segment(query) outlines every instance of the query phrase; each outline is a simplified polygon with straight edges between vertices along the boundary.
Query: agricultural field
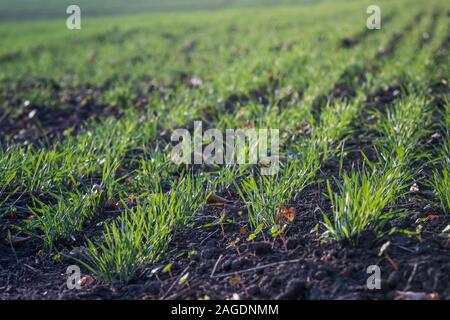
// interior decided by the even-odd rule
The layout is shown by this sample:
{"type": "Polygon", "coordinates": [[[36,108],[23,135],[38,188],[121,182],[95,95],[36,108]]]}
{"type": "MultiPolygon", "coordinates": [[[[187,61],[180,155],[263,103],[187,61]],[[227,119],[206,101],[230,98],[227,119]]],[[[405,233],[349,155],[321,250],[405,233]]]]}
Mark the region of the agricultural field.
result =
{"type": "MultiPolygon", "coordinates": [[[[0,299],[361,299],[450,300],[450,124],[449,85],[450,3],[444,0],[357,1],[353,0],[221,1],[217,0],[159,1],[79,1],[82,15],[81,31],[66,29],[66,1],[0,1],[0,299]],[[179,129],[195,135],[199,120],[203,129],[277,129],[280,153],[250,164],[178,163],[174,161],[172,133],[179,129]],[[381,31],[366,28],[367,7],[373,3],[381,7],[381,31]],[[276,155],[280,169],[271,175],[262,174],[276,155]],[[68,267],[79,266],[81,273],[71,288],[68,267]],[[370,287],[369,278],[378,267],[380,278],[370,287]]],[[[250,147],[242,151],[248,158],[254,150],[250,147]]]]}

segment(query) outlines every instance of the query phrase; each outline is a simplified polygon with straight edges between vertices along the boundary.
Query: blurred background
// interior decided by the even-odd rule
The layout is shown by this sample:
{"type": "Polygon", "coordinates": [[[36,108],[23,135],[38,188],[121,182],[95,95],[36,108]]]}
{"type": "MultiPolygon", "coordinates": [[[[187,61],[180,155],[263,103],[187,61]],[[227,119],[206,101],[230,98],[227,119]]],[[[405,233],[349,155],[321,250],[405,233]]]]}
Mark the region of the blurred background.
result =
{"type": "Polygon", "coordinates": [[[81,6],[83,16],[85,17],[152,12],[169,12],[173,11],[177,12],[203,10],[214,10],[230,8],[266,6],[272,5],[320,2],[323,0],[130,0],[126,1],[116,0],[80,0],[76,1],[64,0],[0,0],[0,20],[7,20],[33,19],[54,18],[64,16],[66,7],[73,4],[81,6]]]}

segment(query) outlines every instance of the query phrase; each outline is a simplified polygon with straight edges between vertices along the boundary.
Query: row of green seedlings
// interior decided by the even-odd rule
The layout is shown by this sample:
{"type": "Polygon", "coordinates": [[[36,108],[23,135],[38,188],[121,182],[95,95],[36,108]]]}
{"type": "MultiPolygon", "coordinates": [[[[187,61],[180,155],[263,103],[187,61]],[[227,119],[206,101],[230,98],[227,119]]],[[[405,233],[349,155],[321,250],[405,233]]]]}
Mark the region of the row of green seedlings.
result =
{"type": "MultiPolygon", "coordinates": [[[[320,116],[320,124],[311,128],[311,137],[301,137],[295,141],[288,141],[289,149],[287,159],[280,171],[276,176],[250,176],[235,185],[241,198],[248,208],[250,228],[257,231],[250,235],[251,239],[268,225],[273,236],[283,236],[286,231],[288,219],[293,219],[293,208],[287,209],[289,203],[296,200],[302,191],[311,184],[322,166],[333,157],[343,154],[346,139],[351,135],[353,128],[352,122],[354,121],[361,106],[360,100],[362,88],[356,87],[356,97],[349,103],[339,101],[325,107],[320,116]]],[[[290,123],[287,119],[295,119],[298,112],[294,109],[290,108],[282,111],[283,121],[290,123]]],[[[309,123],[315,123],[310,114],[307,118],[309,123]]],[[[305,113],[300,115],[305,118],[305,113]]]]}
{"type": "MultiPolygon", "coordinates": [[[[287,82],[282,72],[273,72],[268,84],[262,87],[272,88],[272,95],[268,97],[269,105],[265,107],[259,103],[250,103],[244,107],[237,110],[235,114],[221,114],[219,124],[225,124],[225,128],[238,125],[237,119],[247,119],[247,123],[242,120],[240,125],[250,123],[252,127],[273,128],[281,128],[281,144],[289,155],[283,161],[281,171],[275,176],[262,176],[243,165],[239,166],[232,165],[217,169],[217,188],[220,193],[234,187],[238,192],[240,197],[249,209],[249,223],[251,229],[260,231],[264,228],[271,227],[276,235],[284,228],[279,218],[282,212],[292,212],[292,209],[286,211],[286,206],[298,197],[302,190],[312,183],[323,163],[342,151],[346,138],[351,132],[351,123],[359,107],[358,97],[350,105],[340,102],[324,108],[320,125],[310,127],[315,121],[309,109],[303,108],[299,98],[294,95],[294,99],[283,103],[283,96],[278,95],[283,92],[282,83],[287,82]],[[277,82],[276,86],[271,82],[277,82]]],[[[312,103],[315,96],[330,90],[330,77],[338,78],[344,69],[353,63],[345,52],[332,52],[336,45],[332,43],[327,49],[329,54],[340,68],[331,68],[329,77],[324,78],[320,72],[320,68],[328,68],[328,64],[321,60],[318,69],[317,64],[305,69],[299,69],[298,58],[288,54],[288,59],[282,63],[289,70],[294,70],[289,73],[290,82],[295,83],[295,87],[307,88],[305,93],[304,104],[308,105],[312,103]]],[[[361,59],[368,54],[360,47],[356,56],[361,59]]],[[[273,64],[270,59],[266,68],[273,68],[273,64]]],[[[250,237],[254,237],[256,233],[252,233],[250,237]]],[[[322,49],[321,54],[327,54],[322,49]]],[[[313,55],[306,58],[312,59],[313,55]]]]}
{"type": "Polygon", "coordinates": [[[436,168],[433,176],[429,183],[434,189],[436,198],[440,206],[445,213],[450,214],[450,104],[446,101],[443,120],[441,126],[442,126],[443,138],[444,141],[441,149],[439,158],[437,159],[436,168]]]}
{"type": "MultiPolygon", "coordinates": [[[[101,239],[87,240],[87,248],[79,252],[79,262],[99,278],[108,282],[126,282],[133,278],[137,271],[152,263],[159,261],[164,254],[177,228],[186,227],[196,216],[212,192],[228,187],[247,171],[235,166],[223,168],[217,177],[214,172],[193,176],[189,174],[176,179],[177,166],[173,164],[168,156],[171,152],[166,148],[152,150],[150,160],[146,155],[139,161],[139,168],[133,174],[132,185],[128,186],[127,191],[136,194],[136,205],[131,207],[124,202],[125,211],[120,218],[107,224],[101,239]]],[[[295,191],[299,192],[312,181],[320,167],[320,162],[325,161],[340,151],[345,137],[351,133],[350,125],[358,109],[358,105],[340,103],[334,106],[327,106],[323,111],[321,125],[316,128],[311,138],[300,134],[303,145],[291,144],[297,153],[291,157],[278,175],[269,177],[259,176],[266,184],[263,191],[256,184],[254,190],[262,193],[258,203],[248,196],[253,210],[250,215],[250,221],[256,230],[269,226],[274,226],[276,218],[276,211],[287,205],[295,191]]],[[[255,181],[253,176],[251,176],[247,181],[255,181]]]]}
{"type": "Polygon", "coordinates": [[[346,103],[339,101],[335,103],[327,105],[322,112],[320,124],[316,126],[311,113],[308,122],[314,124],[308,129],[309,134],[293,135],[297,138],[286,140],[288,157],[281,161],[280,171],[274,175],[252,174],[234,183],[239,196],[248,209],[249,226],[254,231],[249,235],[249,240],[254,239],[258,233],[269,227],[271,235],[275,238],[279,237],[283,240],[289,224],[295,217],[295,210],[290,208],[290,203],[298,198],[303,190],[313,182],[322,165],[332,157],[342,154],[345,142],[352,132],[352,123],[356,116],[361,102],[346,103]]]}
{"type": "Polygon", "coordinates": [[[410,188],[419,171],[413,168],[416,160],[429,156],[419,146],[419,140],[427,135],[427,125],[430,120],[430,110],[424,98],[412,96],[398,102],[388,109],[386,114],[379,111],[373,111],[378,121],[372,128],[381,136],[376,144],[379,154],[379,160],[375,163],[370,162],[365,156],[365,164],[361,170],[346,173],[335,181],[337,186],[337,192],[332,190],[331,183],[327,180],[329,198],[331,202],[332,220],[324,213],[324,224],[326,231],[322,236],[339,240],[346,239],[356,244],[364,231],[371,230],[380,236],[392,231],[385,228],[387,222],[392,218],[401,216],[405,212],[400,212],[393,207],[396,203],[410,192],[410,188]]]}
{"type": "MultiPolygon", "coordinates": [[[[100,239],[87,239],[87,247],[80,249],[76,259],[99,279],[109,283],[118,282],[122,283],[130,281],[136,273],[147,265],[158,261],[162,258],[178,228],[184,227],[190,224],[207,199],[209,187],[205,176],[195,177],[191,174],[183,174],[176,179],[162,180],[160,175],[162,171],[160,166],[150,166],[143,160],[141,168],[137,170],[136,177],[142,177],[142,181],[137,178],[135,188],[138,189],[143,187],[152,188],[147,192],[137,196],[133,207],[123,201],[124,210],[122,214],[116,219],[105,224],[104,230],[100,239]],[[165,191],[163,186],[164,182],[169,184],[169,190],[165,191]],[[156,167],[159,171],[153,171],[156,167]]],[[[159,164],[164,165],[164,161],[159,164]]]]}
{"type": "MultiPolygon", "coordinates": [[[[193,108],[190,102],[195,94],[199,102],[198,93],[185,91],[167,102],[155,96],[154,102],[155,108],[145,114],[132,108],[126,109],[124,117],[118,121],[112,117],[99,124],[93,122],[87,125],[81,134],[74,137],[68,137],[66,141],[56,144],[50,149],[37,150],[33,147],[25,148],[13,146],[6,149],[0,148],[0,182],[2,186],[0,190],[0,216],[10,215],[22,218],[24,214],[29,215],[14,226],[19,231],[42,239],[46,251],[52,252],[60,239],[73,239],[73,234],[82,231],[85,224],[103,210],[109,210],[118,199],[127,198],[128,179],[132,171],[123,167],[129,152],[142,147],[155,138],[160,130],[184,123],[191,114],[197,112],[198,108],[193,108]],[[171,104],[177,105],[183,116],[178,117],[167,111],[171,104]]],[[[14,239],[9,240],[14,244],[14,239]]]]}
{"type": "Polygon", "coordinates": [[[117,175],[127,151],[147,141],[156,135],[156,120],[145,123],[139,123],[137,115],[129,115],[122,121],[107,120],[104,124],[76,137],[70,138],[64,143],[55,145],[51,150],[30,148],[12,147],[0,151],[0,180],[2,184],[0,206],[2,215],[11,214],[21,216],[24,211],[29,215],[25,220],[26,224],[17,225],[18,229],[42,239],[46,250],[51,251],[58,240],[70,237],[73,233],[81,230],[85,221],[92,218],[100,206],[112,201],[116,195],[121,193],[122,187],[120,183],[126,176],[117,175]]]}

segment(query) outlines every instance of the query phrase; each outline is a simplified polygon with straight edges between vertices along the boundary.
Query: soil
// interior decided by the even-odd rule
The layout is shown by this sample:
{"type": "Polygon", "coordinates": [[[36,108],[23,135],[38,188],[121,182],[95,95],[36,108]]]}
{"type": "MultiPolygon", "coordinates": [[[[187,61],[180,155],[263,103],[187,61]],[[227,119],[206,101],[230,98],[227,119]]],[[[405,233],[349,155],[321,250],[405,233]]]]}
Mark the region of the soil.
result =
{"type": "MultiPolygon", "coordinates": [[[[279,239],[274,240],[267,234],[260,234],[251,242],[247,241],[248,233],[241,234],[241,228],[247,222],[245,208],[238,203],[220,208],[208,205],[193,226],[176,231],[165,259],[140,271],[130,283],[108,285],[98,281],[79,290],[68,290],[66,268],[77,262],[64,256],[58,261],[41,250],[41,243],[32,239],[11,245],[4,241],[5,232],[0,243],[0,299],[199,299],[207,297],[214,299],[230,299],[237,293],[241,299],[395,299],[399,291],[434,293],[441,299],[450,299],[450,240],[439,236],[443,229],[450,224],[450,217],[428,203],[428,188],[419,183],[419,192],[403,201],[396,207],[409,213],[407,217],[394,219],[389,226],[413,232],[422,227],[420,236],[399,232],[379,240],[370,232],[364,233],[356,247],[348,242],[325,241],[320,236],[324,230],[321,224],[323,212],[329,212],[329,201],[324,197],[325,183],[319,183],[301,192],[293,204],[298,214],[293,224],[289,227],[285,244],[279,239]],[[381,289],[369,290],[366,284],[368,277],[367,268],[372,265],[380,266],[381,273],[381,289]],[[216,222],[223,209],[231,222],[221,226],[216,222]],[[177,280],[189,272],[189,285],[180,285],[177,280]],[[161,271],[168,263],[174,263],[170,275],[161,271]],[[381,248],[389,240],[390,244],[385,255],[379,255],[381,248]],[[240,238],[235,246],[230,245],[240,238]]],[[[95,237],[101,233],[102,223],[117,216],[117,209],[102,212],[71,240],[62,241],[58,246],[58,250],[66,253],[83,244],[83,239],[95,237]]],[[[366,101],[367,107],[383,109],[401,95],[394,93],[399,87],[391,86],[384,90],[379,90],[366,101]]],[[[331,162],[323,168],[318,178],[319,181],[336,174],[340,164],[331,162]]],[[[447,81],[430,86],[430,95],[448,91],[447,81]]],[[[352,149],[366,150],[371,141],[352,139],[352,149]]],[[[350,153],[343,163],[348,171],[358,158],[357,154],[350,153]]],[[[235,200],[239,197],[232,191],[220,195],[227,199],[235,200]]]]}
{"type": "MultiPolygon", "coordinates": [[[[396,206],[409,214],[391,221],[390,226],[408,232],[399,232],[379,240],[370,231],[362,235],[357,246],[347,242],[324,241],[320,236],[324,230],[321,223],[324,212],[329,212],[329,203],[323,195],[326,185],[322,182],[303,190],[292,205],[298,214],[286,233],[286,243],[267,234],[258,234],[255,240],[247,242],[248,232],[242,233],[246,220],[246,209],[238,203],[220,208],[208,206],[197,219],[194,226],[178,230],[163,261],[145,268],[129,283],[108,285],[98,280],[79,290],[67,288],[67,267],[77,262],[63,255],[60,260],[42,251],[42,245],[38,240],[25,238],[13,245],[5,241],[6,228],[17,218],[2,217],[0,233],[0,299],[199,299],[208,297],[212,299],[230,299],[236,294],[243,299],[395,299],[399,291],[434,293],[439,299],[450,299],[450,239],[441,237],[442,230],[450,224],[450,216],[427,203],[427,187],[419,184],[419,191],[396,206]],[[381,273],[381,289],[369,290],[366,284],[370,275],[366,269],[373,265],[379,266],[381,273]],[[231,221],[222,226],[216,223],[222,210],[231,221]],[[180,285],[178,279],[189,272],[188,283],[180,285]],[[171,274],[160,271],[169,263],[173,263],[171,274]],[[380,255],[380,249],[387,241],[391,241],[386,251],[380,255]],[[411,233],[421,228],[420,236],[411,233]]],[[[28,111],[18,115],[1,117],[0,136],[9,136],[14,143],[35,142],[45,136],[57,140],[67,128],[66,123],[76,127],[97,112],[96,104],[81,106],[76,103],[66,110],[38,110],[31,118],[28,111]]],[[[57,247],[61,252],[69,252],[82,244],[85,237],[91,238],[100,235],[104,221],[115,218],[118,212],[105,210],[71,240],[62,241],[57,247]]],[[[245,95],[239,93],[225,101],[225,107],[232,113],[237,105],[256,100],[265,105],[273,95],[275,86],[257,89],[245,95]]],[[[399,87],[393,85],[368,97],[365,106],[382,110],[403,94],[399,87]]],[[[342,81],[323,99],[352,99],[352,80],[348,81],[343,74],[342,81]]],[[[320,173],[319,180],[336,175],[339,165],[330,163],[320,173]]],[[[430,95],[449,90],[447,80],[430,87],[430,95]]],[[[381,56],[391,55],[400,39],[396,36],[381,56]]],[[[366,150],[367,141],[354,139],[352,149],[366,150]]],[[[350,154],[343,166],[348,169],[358,156],[350,154]]],[[[234,191],[220,195],[231,200],[239,199],[234,191]]],[[[350,76],[361,75],[364,70],[355,67],[350,76]]],[[[357,76],[356,84],[365,80],[357,76]]],[[[446,51],[448,41],[441,46],[446,51]]],[[[111,115],[111,110],[104,114],[111,115]]]]}
{"type": "Polygon", "coordinates": [[[104,118],[110,116],[120,117],[121,113],[119,108],[107,106],[102,102],[102,88],[90,86],[82,87],[63,87],[48,79],[34,79],[25,83],[20,83],[17,88],[7,88],[2,92],[5,99],[4,104],[1,108],[0,125],[0,136],[3,143],[21,145],[37,144],[43,146],[50,145],[54,142],[63,139],[66,134],[75,134],[88,119],[99,121],[104,118]],[[35,104],[27,100],[23,101],[17,97],[15,92],[20,92],[24,90],[43,90],[48,89],[53,103],[59,105],[35,104]]]}
{"type": "MultiPolygon", "coordinates": [[[[329,206],[317,185],[302,192],[300,201],[295,204],[298,216],[287,232],[286,248],[280,239],[274,241],[267,235],[259,235],[252,243],[245,240],[248,234],[241,234],[241,226],[246,217],[238,215],[243,208],[233,205],[225,205],[225,213],[235,222],[223,225],[223,235],[219,224],[215,227],[201,227],[215,222],[221,209],[209,207],[196,223],[197,227],[180,230],[175,236],[166,259],[141,271],[137,277],[126,285],[108,285],[98,282],[78,290],[68,290],[66,284],[66,268],[74,262],[64,257],[59,263],[47,255],[41,253],[39,244],[31,240],[15,245],[14,250],[3,241],[0,245],[0,299],[198,299],[207,296],[212,299],[229,299],[236,293],[243,299],[394,299],[397,291],[437,293],[441,299],[450,299],[450,240],[439,237],[440,232],[450,223],[450,217],[429,206],[424,206],[417,198],[405,199],[404,205],[411,215],[393,221],[391,225],[401,229],[415,230],[418,219],[429,217],[422,225],[421,237],[409,236],[399,233],[388,238],[391,243],[387,251],[392,263],[384,256],[379,256],[380,248],[387,240],[377,241],[371,232],[364,234],[356,247],[349,243],[323,242],[315,231],[316,224],[322,219],[322,210],[329,206]],[[381,270],[381,290],[369,290],[365,284],[370,275],[366,271],[370,265],[378,265],[381,270]],[[170,263],[174,263],[171,275],[153,271],[170,263]],[[189,285],[179,285],[177,279],[189,271],[189,285]],[[237,238],[242,238],[235,247],[229,247],[237,238]]],[[[227,195],[227,199],[233,199],[234,195],[227,195]]],[[[93,230],[85,230],[87,236],[93,230]]]]}
{"type": "MultiPolygon", "coordinates": [[[[349,49],[353,48],[361,43],[368,37],[373,34],[374,34],[373,30],[372,30],[365,28],[364,30],[358,33],[352,37],[347,37],[342,39],[340,43],[340,47],[342,48],[349,49]]],[[[394,14],[390,14],[383,17],[383,24],[384,26],[388,23],[394,18],[394,14]]]]}
{"type": "MultiPolygon", "coordinates": [[[[4,145],[37,145],[43,147],[51,146],[54,142],[63,140],[67,135],[75,135],[89,120],[99,122],[108,117],[119,118],[123,116],[123,105],[112,105],[105,100],[104,92],[113,86],[112,80],[107,80],[101,85],[70,86],[66,84],[62,85],[52,79],[38,78],[19,81],[14,87],[10,87],[6,84],[0,92],[0,98],[4,99],[4,103],[0,108],[0,143],[4,145]],[[31,102],[23,99],[23,92],[33,93],[34,91],[47,91],[49,96],[44,100],[47,102],[31,102]]],[[[169,95],[177,83],[193,88],[189,81],[182,80],[189,75],[182,74],[177,76],[171,83],[162,84],[150,79],[143,79],[143,86],[131,94],[131,104],[134,108],[143,109],[147,106],[150,97],[156,94],[163,96],[169,95]]]]}

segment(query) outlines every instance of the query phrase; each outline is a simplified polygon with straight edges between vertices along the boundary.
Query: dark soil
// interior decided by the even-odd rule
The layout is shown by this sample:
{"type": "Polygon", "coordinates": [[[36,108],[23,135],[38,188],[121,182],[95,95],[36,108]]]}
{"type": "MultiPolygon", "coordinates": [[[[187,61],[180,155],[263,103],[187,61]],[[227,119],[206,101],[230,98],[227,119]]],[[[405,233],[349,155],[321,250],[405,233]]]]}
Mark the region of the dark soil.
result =
{"type": "MultiPolygon", "coordinates": [[[[352,37],[348,37],[344,38],[340,41],[340,47],[347,49],[349,49],[353,48],[361,43],[368,37],[373,34],[374,34],[374,30],[371,30],[367,28],[364,28],[364,30],[358,33],[352,37]]],[[[392,20],[394,16],[394,14],[390,14],[383,17],[383,26],[384,26],[392,20]]]]}
{"type": "Polygon", "coordinates": [[[102,98],[101,88],[91,86],[71,88],[63,87],[48,79],[40,79],[24,84],[19,84],[17,88],[6,88],[3,93],[4,101],[0,118],[0,135],[2,143],[24,145],[33,144],[48,145],[63,138],[65,134],[75,134],[87,119],[98,120],[110,116],[120,117],[121,113],[119,108],[105,105],[102,98]],[[22,92],[22,90],[49,90],[53,105],[42,103],[34,103],[27,100],[23,101],[16,96],[16,92],[22,92]]]}
{"type": "Polygon", "coordinates": [[[0,136],[10,143],[25,145],[39,143],[48,145],[63,138],[68,129],[72,129],[71,134],[75,134],[84,122],[89,119],[99,120],[103,117],[107,117],[115,113],[115,112],[108,108],[85,107],[75,108],[66,108],[62,109],[44,108],[38,110],[34,109],[29,112],[25,112],[17,116],[12,117],[6,114],[0,121],[0,136]]]}
{"type": "Polygon", "coordinates": [[[385,47],[380,48],[377,54],[377,58],[380,59],[385,59],[393,56],[402,39],[413,30],[416,25],[419,24],[425,14],[424,12],[419,12],[409,24],[405,26],[403,30],[395,34],[394,35],[390,40],[385,47]]]}
{"type": "Polygon", "coordinates": [[[426,31],[422,34],[419,44],[419,50],[423,48],[426,45],[434,38],[436,29],[438,24],[439,16],[440,18],[440,11],[437,10],[433,12],[429,26],[428,26],[426,31]]]}
{"type": "Polygon", "coordinates": [[[78,290],[69,290],[66,286],[66,268],[74,262],[64,257],[60,263],[46,255],[42,255],[38,244],[31,240],[15,245],[14,251],[4,241],[0,245],[0,299],[196,299],[207,296],[213,299],[226,299],[237,293],[242,299],[394,299],[396,291],[437,292],[441,299],[450,299],[450,245],[448,240],[437,236],[450,222],[450,217],[429,206],[424,207],[416,198],[405,199],[405,204],[411,213],[407,218],[394,220],[392,226],[413,230],[420,224],[415,222],[421,218],[434,217],[420,223],[423,229],[420,237],[399,234],[389,237],[390,245],[387,252],[398,270],[383,256],[379,256],[380,246],[388,240],[379,241],[369,232],[362,237],[356,247],[348,243],[322,242],[319,236],[314,230],[322,215],[320,208],[325,209],[328,205],[321,195],[319,187],[313,187],[302,193],[302,199],[296,204],[297,218],[287,233],[287,250],[279,239],[273,241],[267,234],[265,241],[260,234],[252,243],[245,240],[248,235],[240,233],[241,224],[246,220],[237,213],[244,208],[233,206],[225,206],[226,215],[236,222],[224,225],[224,235],[219,226],[207,228],[200,227],[218,220],[214,216],[223,210],[212,207],[196,223],[197,228],[188,228],[177,233],[171,245],[168,257],[159,264],[148,267],[127,285],[108,285],[98,282],[78,290]],[[378,265],[381,269],[381,290],[367,290],[366,282],[369,275],[366,271],[369,265],[378,265]],[[160,271],[152,275],[152,270],[170,263],[174,263],[171,276],[160,271]],[[179,285],[177,279],[189,271],[189,287],[179,285]],[[241,238],[236,247],[228,247],[236,238],[241,238]]]}
{"type": "Polygon", "coordinates": [[[182,74],[175,77],[173,83],[165,84],[157,83],[153,80],[143,79],[141,85],[125,99],[119,99],[112,105],[105,100],[104,92],[112,87],[114,81],[106,80],[104,84],[100,85],[71,86],[66,84],[61,84],[53,79],[39,78],[20,81],[11,86],[6,85],[0,92],[0,99],[2,103],[0,107],[0,145],[31,145],[48,146],[63,139],[69,135],[74,135],[89,121],[101,121],[108,117],[121,118],[125,108],[131,106],[138,109],[144,109],[153,95],[158,94],[162,96],[167,96],[172,92],[177,83],[192,87],[189,81],[184,79],[187,75],[182,74]],[[32,95],[36,92],[47,92],[48,96],[37,101],[24,100],[23,96],[32,95]]]}
{"type": "MultiPolygon", "coordinates": [[[[398,208],[408,212],[407,217],[394,219],[389,226],[413,232],[421,228],[420,236],[399,232],[379,240],[370,232],[364,233],[357,246],[344,242],[325,241],[320,236],[324,230],[320,223],[324,212],[329,212],[329,203],[323,195],[325,186],[323,182],[303,190],[293,205],[297,213],[295,221],[288,229],[286,243],[279,239],[273,240],[269,234],[259,234],[255,240],[247,242],[248,233],[240,232],[247,221],[245,208],[238,203],[220,208],[208,206],[193,226],[178,231],[170,245],[168,256],[160,263],[146,267],[128,284],[108,285],[98,281],[79,290],[68,290],[66,269],[77,262],[63,255],[60,260],[42,251],[42,244],[36,238],[25,239],[12,245],[5,240],[5,228],[12,222],[9,216],[0,230],[0,299],[198,299],[208,297],[212,299],[227,299],[237,294],[244,299],[395,299],[397,291],[436,293],[440,299],[450,299],[450,240],[439,236],[443,229],[450,224],[450,217],[427,203],[425,191],[421,191],[400,203],[398,208]],[[378,264],[381,271],[381,289],[369,290],[366,284],[368,278],[367,267],[378,264]],[[217,222],[222,209],[232,221],[220,226],[217,222]],[[173,261],[172,274],[164,273],[160,269],[173,261]],[[189,284],[180,285],[177,280],[188,272],[189,284]],[[381,246],[390,240],[386,255],[379,255],[381,246]]],[[[96,102],[95,89],[86,88],[75,94],[73,103],[68,100],[64,109],[46,109],[42,106],[30,115],[33,110],[25,109],[17,114],[0,116],[0,137],[12,143],[35,143],[46,140],[51,141],[58,140],[69,127],[77,128],[87,119],[111,114],[112,110],[96,102]],[[91,90],[85,104],[80,103],[77,96],[87,97],[85,90],[91,90]]],[[[352,66],[341,77],[340,81],[323,100],[351,100],[354,96],[353,87],[365,82],[364,75],[367,67],[352,66]]],[[[68,253],[82,244],[85,237],[93,238],[100,234],[104,222],[119,214],[116,210],[104,211],[70,240],[61,241],[56,248],[63,253],[68,253]]],[[[224,101],[226,110],[231,113],[240,105],[255,101],[266,106],[272,102],[279,83],[274,79],[269,85],[244,94],[237,93],[224,101]]],[[[403,94],[399,86],[392,85],[367,97],[366,107],[382,110],[403,94]]],[[[366,145],[372,145],[366,140],[357,138],[358,134],[364,133],[363,128],[356,128],[356,133],[350,144],[351,149],[367,151],[366,145]]],[[[338,164],[329,163],[318,178],[328,178],[337,174],[338,164]]],[[[448,83],[442,81],[430,87],[430,95],[448,92],[448,83]]],[[[390,56],[403,36],[395,36],[380,57],[390,56]]],[[[350,170],[349,164],[359,160],[357,153],[350,153],[343,167],[350,170]]],[[[301,98],[301,92],[295,92],[282,103],[301,98]]],[[[232,192],[221,196],[236,201],[237,195],[232,192]]],[[[325,101],[317,101],[318,114],[325,101]]],[[[448,50],[447,40],[439,52],[448,50]]],[[[420,190],[427,190],[425,186],[419,185],[420,190]]]]}

